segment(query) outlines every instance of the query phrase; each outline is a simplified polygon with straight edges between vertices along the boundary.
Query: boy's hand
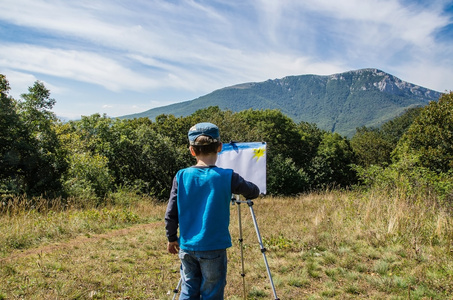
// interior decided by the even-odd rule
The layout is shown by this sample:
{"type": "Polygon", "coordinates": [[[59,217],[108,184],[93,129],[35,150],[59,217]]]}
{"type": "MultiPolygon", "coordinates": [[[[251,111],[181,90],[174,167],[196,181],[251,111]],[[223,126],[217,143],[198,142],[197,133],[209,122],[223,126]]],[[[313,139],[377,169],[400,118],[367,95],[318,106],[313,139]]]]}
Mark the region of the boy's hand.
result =
{"type": "Polygon", "coordinates": [[[177,254],[179,251],[179,243],[176,241],[172,242],[168,242],[167,247],[168,252],[172,254],[177,254]]]}

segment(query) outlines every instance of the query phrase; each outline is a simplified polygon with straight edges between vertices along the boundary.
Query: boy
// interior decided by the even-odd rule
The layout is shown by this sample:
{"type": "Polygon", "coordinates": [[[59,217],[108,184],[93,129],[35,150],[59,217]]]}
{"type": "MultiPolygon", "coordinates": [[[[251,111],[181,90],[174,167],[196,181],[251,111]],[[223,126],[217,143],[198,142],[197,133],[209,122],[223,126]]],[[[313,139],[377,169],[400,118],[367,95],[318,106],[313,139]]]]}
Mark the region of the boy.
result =
{"type": "Polygon", "coordinates": [[[189,151],[197,160],[196,165],[179,171],[174,178],[169,200],[165,216],[166,230],[168,241],[167,250],[173,254],[179,253],[179,257],[181,261],[181,277],[182,281],[180,299],[223,299],[227,272],[227,263],[226,248],[232,247],[229,231],[230,203],[232,194],[240,194],[249,199],[253,199],[259,196],[259,190],[256,185],[245,180],[231,169],[219,168],[215,166],[218,154],[222,149],[218,127],[211,123],[198,123],[189,130],[188,135],[190,146],[189,151]],[[178,224],[180,233],[179,241],[177,235],[178,224]]]}

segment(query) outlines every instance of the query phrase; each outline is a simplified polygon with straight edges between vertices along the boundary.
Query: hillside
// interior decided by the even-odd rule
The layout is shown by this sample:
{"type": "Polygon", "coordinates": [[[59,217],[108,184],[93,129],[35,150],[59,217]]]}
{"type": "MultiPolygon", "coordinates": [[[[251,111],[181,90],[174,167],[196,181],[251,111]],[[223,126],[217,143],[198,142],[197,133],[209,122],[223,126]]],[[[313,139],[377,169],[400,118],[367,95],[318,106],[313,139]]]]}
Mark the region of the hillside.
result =
{"type": "Polygon", "coordinates": [[[440,97],[441,93],[406,82],[392,75],[377,69],[361,69],[343,73],[324,76],[312,75],[289,76],[281,79],[268,80],[264,82],[240,84],[217,90],[211,93],[192,100],[156,108],[141,113],[120,117],[124,118],[132,118],[147,117],[152,119],[161,114],[171,114],[177,116],[187,116],[199,109],[214,106],[233,111],[241,111],[247,109],[278,109],[291,118],[296,122],[304,121],[317,124],[318,128],[348,136],[354,135],[356,127],[365,126],[379,126],[383,123],[401,114],[408,108],[416,106],[423,106],[440,97]]]}

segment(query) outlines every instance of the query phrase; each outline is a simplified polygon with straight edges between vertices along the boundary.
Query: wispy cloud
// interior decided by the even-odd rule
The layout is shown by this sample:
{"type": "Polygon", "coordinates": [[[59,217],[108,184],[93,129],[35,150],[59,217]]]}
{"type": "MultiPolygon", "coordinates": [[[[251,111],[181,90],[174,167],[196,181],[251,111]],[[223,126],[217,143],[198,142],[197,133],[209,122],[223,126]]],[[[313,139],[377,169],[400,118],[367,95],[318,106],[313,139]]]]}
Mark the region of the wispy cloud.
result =
{"type": "MultiPolygon", "coordinates": [[[[47,82],[60,91],[63,99],[65,90],[69,89],[73,81],[95,85],[118,94],[133,92],[139,108],[153,98],[169,99],[165,91],[200,95],[225,86],[248,81],[258,81],[290,75],[309,74],[329,74],[365,67],[376,67],[392,73],[403,79],[438,90],[451,88],[447,78],[453,78],[453,41],[438,40],[437,33],[451,24],[452,15],[444,9],[448,1],[382,0],[365,1],[357,0],[332,1],[328,0],[309,0],[305,1],[287,0],[208,1],[184,0],[177,1],[143,0],[126,3],[102,0],[96,1],[17,0],[0,2],[0,30],[18,30],[0,39],[0,73],[7,69],[13,76],[31,79],[45,77],[47,82]],[[65,87],[57,87],[65,79],[65,87]]],[[[97,89],[96,99],[101,98],[101,91],[97,89]]]]}

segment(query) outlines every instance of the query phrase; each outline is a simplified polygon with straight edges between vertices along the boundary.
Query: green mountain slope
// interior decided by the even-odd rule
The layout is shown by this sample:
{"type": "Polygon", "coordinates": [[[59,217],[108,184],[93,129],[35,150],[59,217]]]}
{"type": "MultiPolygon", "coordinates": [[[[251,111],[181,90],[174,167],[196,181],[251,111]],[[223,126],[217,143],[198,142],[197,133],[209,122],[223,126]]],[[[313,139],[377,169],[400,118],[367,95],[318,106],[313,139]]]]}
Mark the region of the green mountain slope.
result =
{"type": "Polygon", "coordinates": [[[127,118],[147,117],[152,119],[161,114],[171,114],[177,116],[188,116],[197,110],[211,106],[218,106],[222,109],[228,109],[232,111],[241,111],[247,109],[278,109],[291,118],[296,122],[303,121],[317,124],[319,128],[349,136],[353,135],[356,127],[365,126],[377,126],[399,115],[408,108],[416,106],[423,106],[440,97],[441,93],[405,82],[394,76],[377,69],[361,69],[327,76],[309,75],[293,76],[256,83],[246,83],[224,88],[193,100],[156,108],[141,113],[120,117],[127,118]]]}

